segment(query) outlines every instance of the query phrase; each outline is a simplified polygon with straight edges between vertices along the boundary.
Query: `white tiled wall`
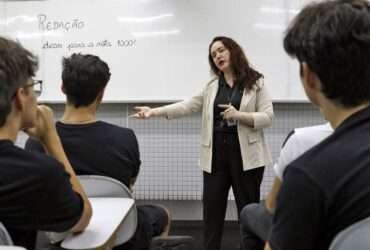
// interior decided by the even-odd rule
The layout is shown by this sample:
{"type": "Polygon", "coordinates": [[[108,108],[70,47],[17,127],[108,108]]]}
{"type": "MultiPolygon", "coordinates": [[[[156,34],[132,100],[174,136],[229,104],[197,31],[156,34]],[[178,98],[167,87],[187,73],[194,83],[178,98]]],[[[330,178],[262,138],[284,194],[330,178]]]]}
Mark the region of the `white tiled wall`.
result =
{"type": "MultiPolygon", "coordinates": [[[[129,127],[135,131],[139,141],[142,162],[141,171],[135,187],[135,196],[137,199],[154,200],[200,200],[202,193],[202,173],[198,166],[198,162],[200,122],[200,114],[169,121],[163,118],[156,118],[145,120],[128,119],[128,114],[133,112],[133,104],[103,104],[100,109],[99,114],[100,119],[122,126],[129,127]]],[[[281,145],[286,136],[290,130],[296,127],[300,127],[323,123],[324,121],[318,110],[307,103],[291,104],[293,103],[274,103],[275,119],[271,128],[265,130],[265,135],[274,159],[278,156],[281,145]]],[[[269,190],[274,176],[272,170],[271,165],[266,169],[261,190],[263,195],[269,190]]],[[[51,105],[55,112],[56,119],[61,116],[63,109],[63,105],[59,104],[51,105]]],[[[21,135],[18,139],[18,145],[23,145],[26,139],[26,135],[21,135]]]]}

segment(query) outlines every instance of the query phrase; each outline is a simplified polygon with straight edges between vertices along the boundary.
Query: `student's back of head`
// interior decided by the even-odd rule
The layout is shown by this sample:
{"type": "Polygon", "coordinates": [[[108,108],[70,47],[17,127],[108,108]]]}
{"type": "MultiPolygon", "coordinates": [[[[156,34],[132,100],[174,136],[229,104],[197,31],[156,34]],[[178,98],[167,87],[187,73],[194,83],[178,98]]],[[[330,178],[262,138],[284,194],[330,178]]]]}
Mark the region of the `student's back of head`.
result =
{"type": "Polygon", "coordinates": [[[93,55],[73,54],[69,57],[63,59],[63,69],[62,74],[63,90],[67,97],[68,104],[72,105],[76,108],[88,106],[94,102],[100,93],[102,93],[107,84],[110,79],[111,74],[108,65],[97,56],[93,55]]]}
{"type": "Polygon", "coordinates": [[[11,105],[14,95],[18,88],[26,84],[29,78],[33,77],[38,67],[38,63],[37,58],[33,55],[27,50],[23,48],[21,44],[3,37],[0,37],[0,127],[4,126],[7,117],[11,111],[11,105]]]}
{"type": "Polygon", "coordinates": [[[302,63],[306,63],[319,79],[322,85],[322,93],[329,99],[338,105],[347,108],[354,107],[363,103],[370,101],[370,65],[369,61],[370,55],[370,3],[365,0],[338,0],[336,1],[326,1],[318,3],[313,3],[304,8],[293,21],[287,31],[284,41],[284,47],[288,54],[297,58],[301,65],[302,71],[302,63]]]}

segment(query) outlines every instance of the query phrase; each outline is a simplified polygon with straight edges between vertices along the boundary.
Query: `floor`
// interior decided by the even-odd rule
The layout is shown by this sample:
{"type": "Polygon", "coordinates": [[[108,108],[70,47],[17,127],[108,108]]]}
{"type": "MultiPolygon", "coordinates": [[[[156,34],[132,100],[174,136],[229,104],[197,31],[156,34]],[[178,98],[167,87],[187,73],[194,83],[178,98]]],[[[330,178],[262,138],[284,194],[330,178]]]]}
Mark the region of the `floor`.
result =
{"type": "MultiPolygon", "coordinates": [[[[189,200],[183,201],[144,201],[138,200],[136,204],[159,204],[165,206],[170,210],[172,218],[172,225],[170,233],[172,235],[191,235],[195,240],[196,249],[200,250],[202,245],[203,237],[202,206],[202,201],[193,201],[189,200]]],[[[239,249],[239,226],[237,220],[238,216],[236,206],[234,201],[229,201],[226,215],[226,219],[224,229],[224,234],[222,242],[222,250],[235,250],[239,249]]]]}
{"type": "MultiPolygon", "coordinates": [[[[202,221],[202,202],[198,200],[163,200],[149,201],[137,200],[135,204],[157,204],[162,205],[169,209],[171,213],[172,220],[187,221],[187,220],[194,221],[202,221]]],[[[237,221],[238,216],[235,201],[229,201],[227,210],[226,215],[226,221],[237,221]]]]}

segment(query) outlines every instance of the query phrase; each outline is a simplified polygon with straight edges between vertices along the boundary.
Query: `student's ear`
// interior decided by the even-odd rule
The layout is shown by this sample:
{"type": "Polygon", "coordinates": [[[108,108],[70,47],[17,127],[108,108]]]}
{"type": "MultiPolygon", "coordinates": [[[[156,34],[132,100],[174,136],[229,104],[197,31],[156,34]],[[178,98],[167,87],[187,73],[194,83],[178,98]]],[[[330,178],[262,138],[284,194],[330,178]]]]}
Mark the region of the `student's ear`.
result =
{"type": "Polygon", "coordinates": [[[307,63],[302,63],[301,70],[301,77],[304,89],[306,94],[308,98],[314,105],[319,106],[320,106],[320,102],[321,90],[321,83],[315,72],[311,70],[311,69],[307,63]]]}
{"type": "Polygon", "coordinates": [[[105,88],[99,92],[97,98],[98,103],[101,103],[104,95],[105,88]]]}
{"type": "Polygon", "coordinates": [[[66,92],[63,82],[61,85],[61,90],[65,95],[66,93],[66,92]]]}
{"type": "Polygon", "coordinates": [[[15,94],[14,95],[14,99],[15,107],[19,110],[23,110],[24,108],[25,95],[28,93],[25,93],[25,89],[23,88],[18,88],[15,94]]]}
{"type": "Polygon", "coordinates": [[[302,72],[302,79],[304,86],[306,89],[319,90],[320,88],[320,84],[318,80],[317,75],[315,74],[307,63],[303,62],[301,68],[302,72]]]}

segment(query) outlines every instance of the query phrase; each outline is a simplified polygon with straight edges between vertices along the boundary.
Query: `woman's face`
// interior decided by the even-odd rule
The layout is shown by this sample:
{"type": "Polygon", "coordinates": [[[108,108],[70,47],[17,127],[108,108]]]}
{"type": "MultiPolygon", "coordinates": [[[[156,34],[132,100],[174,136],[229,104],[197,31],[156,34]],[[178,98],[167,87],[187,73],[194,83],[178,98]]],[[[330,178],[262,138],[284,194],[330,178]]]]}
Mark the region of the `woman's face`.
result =
{"type": "Polygon", "coordinates": [[[221,41],[217,41],[213,43],[210,50],[211,58],[212,56],[213,61],[218,69],[223,72],[230,70],[231,65],[230,60],[230,52],[224,45],[221,41]]]}

